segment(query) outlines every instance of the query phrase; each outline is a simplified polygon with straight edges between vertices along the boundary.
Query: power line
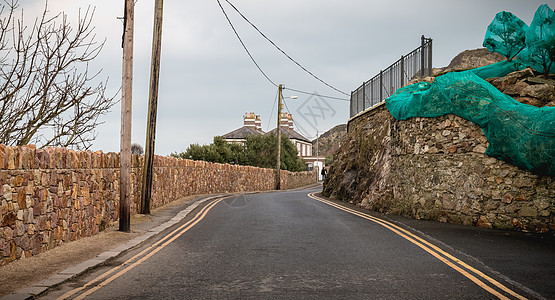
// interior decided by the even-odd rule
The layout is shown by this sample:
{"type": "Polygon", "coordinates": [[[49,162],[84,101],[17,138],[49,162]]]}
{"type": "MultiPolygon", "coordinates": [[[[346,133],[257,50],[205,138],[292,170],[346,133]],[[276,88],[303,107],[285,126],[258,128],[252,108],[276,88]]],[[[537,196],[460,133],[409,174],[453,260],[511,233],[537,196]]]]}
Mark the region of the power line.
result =
{"type": "MultiPolygon", "coordinates": [[[[347,96],[351,96],[349,94],[342,91],[329,84],[318,77],[303,66],[295,60],[277,45],[263,33],[251,22],[228,0],[225,1],[238,13],[238,14],[269,42],[277,49],[282,53],[290,60],[298,66],[303,70],[322,83],[327,86],[338,92],[347,96]]],[[[219,4],[219,0],[217,0],[218,2],[219,4]]]]}
{"type": "MultiPolygon", "coordinates": [[[[218,0],[217,1],[220,7],[230,26],[234,32],[239,41],[251,60],[262,74],[270,83],[276,87],[278,86],[274,81],[270,79],[268,75],[264,72],[260,66],[256,61],[250,52],[241,38],[227,14],[220,1],[218,0]]],[[[313,76],[316,76],[310,72],[303,67],[295,61],[268,38],[253,24],[243,15],[237,9],[233,4],[226,0],[243,18],[271,43],[279,50],[300,67],[309,73],[313,76]]],[[[318,95],[321,97],[335,100],[346,101],[350,101],[349,99],[341,98],[332,96],[322,95],[318,95]]],[[[313,93],[291,88],[283,88],[292,91],[308,95],[313,95],[313,93]]],[[[320,81],[329,86],[329,85],[316,77],[320,81]]],[[[346,95],[349,95],[339,90],[338,91],[346,95]]],[[[332,88],[336,90],[335,88],[330,86],[332,88]]]]}
{"type": "Polygon", "coordinates": [[[268,131],[270,126],[271,120],[271,116],[273,116],[275,107],[276,107],[276,105],[279,95],[279,91],[276,91],[276,95],[273,106],[272,107],[272,112],[271,112],[269,120],[268,119],[267,130],[265,131],[268,131]]]}
{"type": "Polygon", "coordinates": [[[244,49],[247,53],[252,61],[256,66],[258,69],[269,82],[276,87],[279,86],[271,80],[261,68],[256,61],[249,51],[239,35],[224,9],[219,0],[217,0],[218,3],[220,7],[228,22],[244,49]]]}
{"type": "MultiPolygon", "coordinates": [[[[341,98],[337,97],[322,95],[319,94],[317,95],[323,98],[327,98],[335,100],[348,101],[350,101],[350,99],[341,98]]],[[[312,93],[296,89],[295,89],[284,87],[284,89],[300,93],[310,95],[314,95],[314,93],[312,93]]]]}
{"type": "MultiPolygon", "coordinates": [[[[297,130],[301,132],[300,133],[304,136],[308,138],[311,137],[302,130],[301,129],[293,119],[293,123],[296,128],[297,126],[297,130]]],[[[287,112],[292,115],[291,111],[288,107],[286,102],[284,100],[283,104],[284,102],[287,112]]]]}

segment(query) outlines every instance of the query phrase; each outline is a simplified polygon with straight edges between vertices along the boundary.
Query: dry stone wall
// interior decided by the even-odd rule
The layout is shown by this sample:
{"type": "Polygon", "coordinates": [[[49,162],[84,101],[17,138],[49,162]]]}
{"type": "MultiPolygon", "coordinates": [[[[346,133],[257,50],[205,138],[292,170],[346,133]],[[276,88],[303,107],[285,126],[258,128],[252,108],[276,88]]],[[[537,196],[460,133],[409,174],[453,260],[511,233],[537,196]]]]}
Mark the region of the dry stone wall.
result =
{"type": "MultiPolygon", "coordinates": [[[[0,144],[0,265],[15,260],[38,254],[67,242],[96,234],[118,220],[119,208],[119,154],[87,151],[79,152],[62,148],[37,149],[33,146],[9,147],[0,144]]],[[[200,194],[271,190],[275,188],[275,171],[270,169],[203,162],[156,156],[155,161],[151,207],[156,208],[185,196],[200,194]]],[[[133,168],[131,175],[132,190],[131,213],[137,211],[140,194],[143,157],[134,155],[132,161],[133,168]]],[[[283,170],[281,174],[283,188],[294,188],[316,182],[316,173],[310,172],[292,173],[283,170]]]]}
{"type": "Polygon", "coordinates": [[[351,202],[368,209],[420,219],[426,219],[485,227],[543,232],[555,230],[555,179],[539,176],[484,154],[488,144],[482,130],[473,123],[454,115],[443,116],[436,118],[414,118],[404,121],[397,121],[388,112],[385,105],[380,105],[350,121],[348,137],[337,155],[337,163],[331,166],[324,188],[324,195],[351,202]]]}

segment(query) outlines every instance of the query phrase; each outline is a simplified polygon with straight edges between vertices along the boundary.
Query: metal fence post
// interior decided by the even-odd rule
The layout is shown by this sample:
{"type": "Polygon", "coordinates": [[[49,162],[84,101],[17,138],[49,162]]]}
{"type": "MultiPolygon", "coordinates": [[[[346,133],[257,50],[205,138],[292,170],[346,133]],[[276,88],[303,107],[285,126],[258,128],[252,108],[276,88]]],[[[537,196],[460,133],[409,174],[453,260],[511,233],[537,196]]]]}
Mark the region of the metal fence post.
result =
{"type": "Polygon", "coordinates": [[[400,65],[401,70],[401,74],[400,83],[401,83],[400,87],[404,86],[404,76],[405,72],[404,65],[404,57],[402,54],[401,59],[401,67],[400,65]]]}
{"type": "Polygon", "coordinates": [[[425,54],[424,50],[425,44],[425,38],[423,34],[421,37],[421,49],[420,47],[421,53],[420,51],[421,57],[421,66],[420,77],[423,78],[425,73],[424,74],[425,68],[425,54]]]}
{"type": "Polygon", "coordinates": [[[374,80],[370,80],[370,103],[373,107],[374,91],[374,80]]]}
{"type": "Polygon", "coordinates": [[[428,64],[429,76],[432,76],[432,40],[430,37],[428,40],[428,64]]]}
{"type": "Polygon", "coordinates": [[[393,78],[394,76],[393,69],[390,69],[389,72],[389,88],[388,97],[392,95],[394,92],[394,82],[393,78]]]}
{"type": "Polygon", "coordinates": [[[366,95],[365,86],[365,82],[363,82],[362,87],[363,94],[362,92],[363,97],[362,102],[363,100],[363,111],[366,110],[366,95]]]}
{"type": "Polygon", "coordinates": [[[358,91],[357,89],[356,96],[356,101],[357,109],[357,113],[361,111],[360,108],[360,87],[358,91]]]}
{"type": "Polygon", "coordinates": [[[351,117],[354,116],[353,111],[354,113],[353,101],[353,97],[354,91],[351,91],[350,104],[350,115],[351,117]]]}
{"type": "Polygon", "coordinates": [[[384,100],[383,99],[383,92],[384,88],[383,81],[383,70],[381,70],[380,73],[380,101],[384,100]]]}

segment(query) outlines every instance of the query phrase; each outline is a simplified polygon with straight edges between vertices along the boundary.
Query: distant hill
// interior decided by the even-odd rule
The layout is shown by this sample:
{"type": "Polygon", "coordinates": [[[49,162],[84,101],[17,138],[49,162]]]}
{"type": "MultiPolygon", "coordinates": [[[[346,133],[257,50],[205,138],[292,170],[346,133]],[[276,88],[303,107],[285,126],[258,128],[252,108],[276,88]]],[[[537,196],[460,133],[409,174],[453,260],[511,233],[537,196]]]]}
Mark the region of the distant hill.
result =
{"type": "MultiPolygon", "coordinates": [[[[324,156],[332,154],[337,150],[338,150],[346,135],[347,131],[347,124],[341,124],[334,127],[320,136],[318,140],[318,148],[319,156],[324,156]]],[[[313,155],[316,155],[317,144],[317,140],[312,140],[313,150],[313,155]]]]}

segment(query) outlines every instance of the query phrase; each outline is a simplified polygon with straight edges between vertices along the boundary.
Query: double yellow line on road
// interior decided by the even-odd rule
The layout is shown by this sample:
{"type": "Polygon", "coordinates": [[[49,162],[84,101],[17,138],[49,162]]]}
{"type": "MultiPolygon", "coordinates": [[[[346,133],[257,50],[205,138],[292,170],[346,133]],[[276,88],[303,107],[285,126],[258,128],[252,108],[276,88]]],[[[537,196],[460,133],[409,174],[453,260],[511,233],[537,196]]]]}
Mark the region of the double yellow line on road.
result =
{"type": "Polygon", "coordinates": [[[497,281],[441,249],[433,244],[410,232],[392,223],[356,210],[348,208],[330,201],[318,197],[312,193],[308,195],[311,198],[344,211],[371,221],[376,223],[390,230],[414,244],[455,270],[463,275],[482,288],[500,299],[510,299],[484,282],[484,280],[501,290],[517,299],[528,299],[513,291],[497,281]],[[475,276],[469,272],[475,273],[475,276]]]}
{"type": "Polygon", "coordinates": [[[57,299],[67,299],[84,290],[85,291],[73,299],[82,299],[96,291],[132,269],[146,260],[161,250],[186,232],[203,219],[214,206],[225,198],[219,198],[221,199],[214,200],[203,208],[189,221],[173,231],[160,240],[124,262],[120,265],[111,269],[80,287],[76,289],[69,291],[57,299]]]}

